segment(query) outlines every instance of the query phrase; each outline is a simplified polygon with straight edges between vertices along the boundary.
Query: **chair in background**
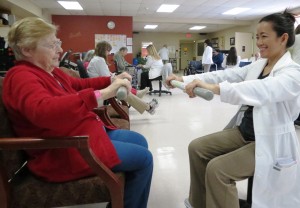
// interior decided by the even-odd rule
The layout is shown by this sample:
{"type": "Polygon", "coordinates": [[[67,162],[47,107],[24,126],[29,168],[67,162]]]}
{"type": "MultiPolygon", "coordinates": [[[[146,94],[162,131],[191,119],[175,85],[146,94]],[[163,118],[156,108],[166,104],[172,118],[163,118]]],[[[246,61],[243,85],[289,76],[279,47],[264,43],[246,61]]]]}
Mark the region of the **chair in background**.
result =
{"type": "Polygon", "coordinates": [[[209,71],[211,72],[212,71],[217,71],[218,69],[217,64],[213,63],[213,65],[212,63],[209,71]]]}
{"type": "Polygon", "coordinates": [[[184,75],[197,74],[203,73],[204,71],[202,66],[202,62],[200,61],[190,61],[187,68],[184,71],[184,75]]]}
{"type": "Polygon", "coordinates": [[[239,67],[243,67],[252,63],[253,62],[246,61],[248,62],[244,61],[242,61],[239,63],[239,67]]]}
{"type": "Polygon", "coordinates": [[[159,89],[157,90],[150,91],[148,94],[150,95],[158,93],[160,97],[162,93],[173,95],[171,94],[173,93],[167,90],[162,90],[162,83],[168,75],[172,73],[172,65],[170,63],[166,63],[163,67],[162,71],[162,75],[153,79],[150,79],[151,83],[153,81],[158,81],[159,83],[159,89]]]}
{"type": "Polygon", "coordinates": [[[118,66],[117,61],[114,60],[115,70],[115,74],[117,75],[121,73],[121,72],[118,71],[118,66]]]}
{"type": "Polygon", "coordinates": [[[61,58],[59,65],[59,67],[68,67],[70,62],[69,58],[72,52],[72,50],[70,49],[64,53],[61,58]]]}
{"type": "Polygon", "coordinates": [[[124,175],[114,173],[99,160],[90,150],[88,140],[88,136],[64,137],[56,138],[29,138],[17,137],[12,130],[5,108],[2,101],[2,87],[4,78],[0,78],[0,203],[0,208],[12,208],[51,207],[55,207],[94,203],[107,202],[111,202],[112,208],[123,208],[124,186],[124,175]],[[55,148],[76,148],[88,164],[94,171],[96,176],[88,177],[82,179],[61,183],[52,183],[43,181],[33,175],[26,167],[27,159],[24,149],[53,149],[55,148]]]}
{"type": "Polygon", "coordinates": [[[79,74],[81,78],[89,78],[89,76],[86,69],[85,68],[81,60],[77,60],[77,67],[79,74]]]}

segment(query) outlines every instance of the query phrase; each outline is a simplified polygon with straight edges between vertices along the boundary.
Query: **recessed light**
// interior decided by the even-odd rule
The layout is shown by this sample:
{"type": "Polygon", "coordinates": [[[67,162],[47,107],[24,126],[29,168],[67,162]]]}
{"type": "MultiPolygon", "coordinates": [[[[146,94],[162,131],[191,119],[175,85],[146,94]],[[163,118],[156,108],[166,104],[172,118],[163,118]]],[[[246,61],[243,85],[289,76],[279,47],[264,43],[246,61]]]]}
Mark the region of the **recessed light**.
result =
{"type": "Polygon", "coordinates": [[[200,30],[206,28],[206,26],[194,26],[190,28],[188,29],[190,30],[200,30]]]}
{"type": "Polygon", "coordinates": [[[145,24],[144,29],[154,29],[159,25],[146,25],[145,24]]]}
{"type": "Polygon", "coordinates": [[[170,13],[177,9],[179,6],[180,5],[173,5],[163,4],[158,8],[157,12],[166,12],[170,13]]]}
{"type": "Polygon", "coordinates": [[[238,7],[234,8],[223,13],[221,14],[228,15],[235,15],[245,11],[250,10],[250,8],[245,8],[238,7]]]}
{"type": "Polygon", "coordinates": [[[83,9],[80,4],[76,1],[57,1],[58,3],[62,5],[65,9],[70,10],[83,10],[83,9]]]}

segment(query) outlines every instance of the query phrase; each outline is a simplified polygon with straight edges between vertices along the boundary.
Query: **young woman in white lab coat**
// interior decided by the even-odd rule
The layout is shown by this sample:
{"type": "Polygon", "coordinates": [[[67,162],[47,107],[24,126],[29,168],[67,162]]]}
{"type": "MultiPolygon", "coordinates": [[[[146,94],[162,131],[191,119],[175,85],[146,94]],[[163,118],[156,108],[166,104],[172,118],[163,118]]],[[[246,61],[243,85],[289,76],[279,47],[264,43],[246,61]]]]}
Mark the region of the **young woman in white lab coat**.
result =
{"type": "Polygon", "coordinates": [[[185,202],[195,208],[213,208],[217,207],[228,208],[239,208],[239,201],[235,181],[242,180],[254,175],[252,208],[300,208],[300,191],[299,144],[293,121],[298,117],[300,106],[300,66],[292,60],[287,48],[291,47],[295,42],[294,27],[295,17],[286,10],[285,12],[268,15],[260,20],[257,27],[256,44],[259,49],[262,59],[242,68],[236,67],[231,69],[182,77],[172,75],[167,78],[167,84],[173,79],[187,83],[186,92],[190,97],[194,97],[193,88],[198,87],[208,89],[219,95],[222,102],[243,106],[231,121],[225,130],[199,138],[191,142],[189,146],[190,170],[191,178],[190,193],[189,197],[185,202]]]}

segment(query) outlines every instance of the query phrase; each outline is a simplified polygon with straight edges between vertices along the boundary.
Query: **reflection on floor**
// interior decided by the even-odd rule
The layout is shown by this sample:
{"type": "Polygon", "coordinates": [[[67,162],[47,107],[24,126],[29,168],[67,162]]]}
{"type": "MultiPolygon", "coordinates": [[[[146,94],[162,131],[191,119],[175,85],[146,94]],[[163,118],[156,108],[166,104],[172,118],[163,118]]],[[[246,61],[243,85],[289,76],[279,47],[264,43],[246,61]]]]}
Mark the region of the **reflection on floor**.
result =
{"type": "MultiPolygon", "coordinates": [[[[217,131],[222,130],[227,123],[234,114],[238,107],[220,102],[219,96],[215,96],[212,101],[207,101],[200,98],[195,98],[191,99],[179,89],[172,89],[173,95],[167,95],[163,94],[160,98],[158,95],[146,95],[144,98],[145,101],[149,101],[153,98],[157,98],[159,105],[155,115],[150,115],[146,112],[142,115],[130,107],[131,129],[144,135],[148,139],[149,147],[153,154],[154,162],[154,171],[150,196],[148,204],[148,208],[184,208],[184,199],[188,196],[189,190],[189,166],[187,148],[190,141],[201,136],[217,131]]],[[[246,199],[247,187],[247,181],[237,182],[240,198],[246,199]]],[[[105,204],[92,204],[94,205],[74,206],[82,208],[105,208],[105,204]]],[[[158,86],[154,84],[154,90],[158,86]]]]}

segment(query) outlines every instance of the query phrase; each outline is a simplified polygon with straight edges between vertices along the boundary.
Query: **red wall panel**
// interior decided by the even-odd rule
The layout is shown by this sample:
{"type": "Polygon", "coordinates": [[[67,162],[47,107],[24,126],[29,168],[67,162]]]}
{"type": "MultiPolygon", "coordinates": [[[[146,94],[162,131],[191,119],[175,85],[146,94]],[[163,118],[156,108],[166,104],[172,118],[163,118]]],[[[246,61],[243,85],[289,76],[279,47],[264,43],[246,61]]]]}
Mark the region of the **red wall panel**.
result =
{"type": "MultiPolygon", "coordinates": [[[[91,49],[95,49],[95,34],[123,34],[132,39],[132,27],[133,23],[132,17],[124,16],[88,16],[60,15],[52,15],[52,22],[59,27],[57,37],[60,38],[63,43],[62,48],[66,51],[71,48],[73,52],[85,52],[91,49]],[[110,21],[114,21],[116,25],[114,29],[108,29],[106,23],[110,21]]],[[[125,58],[131,64],[133,58],[132,54],[128,54],[125,58]]]]}

